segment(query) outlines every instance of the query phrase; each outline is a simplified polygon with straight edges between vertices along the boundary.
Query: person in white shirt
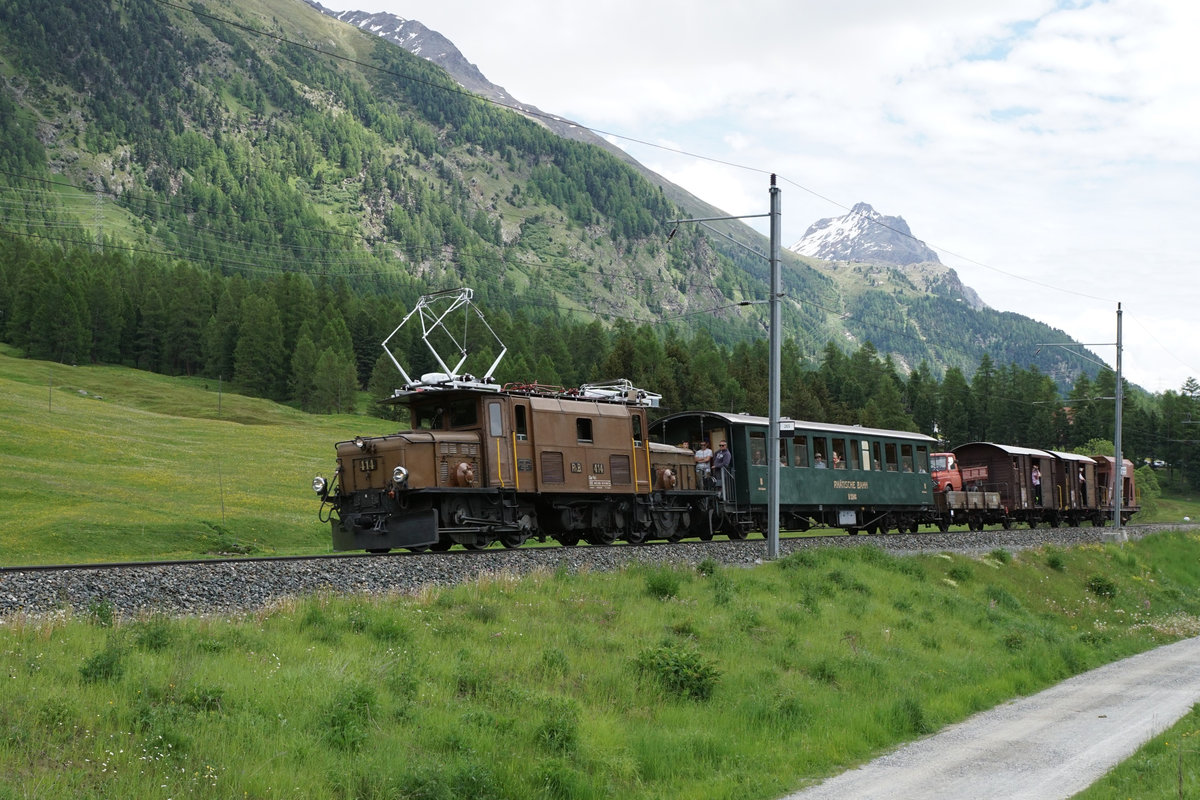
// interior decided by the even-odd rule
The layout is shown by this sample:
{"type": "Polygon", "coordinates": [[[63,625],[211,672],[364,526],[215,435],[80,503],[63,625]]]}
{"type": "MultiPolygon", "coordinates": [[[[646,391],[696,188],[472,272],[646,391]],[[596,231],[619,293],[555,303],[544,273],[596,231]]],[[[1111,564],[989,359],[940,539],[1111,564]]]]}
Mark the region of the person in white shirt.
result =
{"type": "Polygon", "coordinates": [[[701,487],[708,487],[713,453],[706,439],[700,442],[700,448],[696,450],[694,456],[696,464],[697,476],[700,482],[701,487]]]}

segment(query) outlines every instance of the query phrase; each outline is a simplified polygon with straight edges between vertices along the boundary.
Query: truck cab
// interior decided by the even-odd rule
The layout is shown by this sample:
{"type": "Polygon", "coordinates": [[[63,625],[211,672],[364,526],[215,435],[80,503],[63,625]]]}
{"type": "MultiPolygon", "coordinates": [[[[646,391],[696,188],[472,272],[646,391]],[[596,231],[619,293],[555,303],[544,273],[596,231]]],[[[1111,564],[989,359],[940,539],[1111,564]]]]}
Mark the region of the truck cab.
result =
{"type": "Polygon", "coordinates": [[[961,475],[955,454],[951,452],[931,453],[930,458],[931,477],[938,492],[961,491],[963,487],[961,475]]]}

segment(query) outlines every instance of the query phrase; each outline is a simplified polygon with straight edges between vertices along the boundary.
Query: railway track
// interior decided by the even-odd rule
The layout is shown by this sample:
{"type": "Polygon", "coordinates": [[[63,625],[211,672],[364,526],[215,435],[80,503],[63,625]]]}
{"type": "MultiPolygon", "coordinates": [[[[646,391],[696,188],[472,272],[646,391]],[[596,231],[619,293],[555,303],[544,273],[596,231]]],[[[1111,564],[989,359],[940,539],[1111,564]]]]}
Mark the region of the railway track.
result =
{"type": "MultiPolygon", "coordinates": [[[[268,557],[243,557],[186,561],[49,565],[0,568],[0,617],[85,613],[102,608],[123,619],[147,615],[223,615],[255,612],[295,597],[324,592],[382,594],[415,592],[427,587],[472,581],[490,575],[522,575],[537,571],[607,571],[635,563],[696,565],[708,558],[730,566],[749,566],[765,559],[765,540],[755,537],[747,540],[576,547],[526,547],[518,549],[456,550],[440,553],[344,554],[268,557]]],[[[1113,529],[1084,527],[856,536],[843,535],[787,537],[780,540],[781,557],[804,548],[874,546],[900,554],[947,551],[986,552],[998,548],[1017,550],[1049,544],[1066,547],[1106,541],[1113,529]]],[[[1169,525],[1132,525],[1125,529],[1131,540],[1162,530],[1193,527],[1169,525]]]]}

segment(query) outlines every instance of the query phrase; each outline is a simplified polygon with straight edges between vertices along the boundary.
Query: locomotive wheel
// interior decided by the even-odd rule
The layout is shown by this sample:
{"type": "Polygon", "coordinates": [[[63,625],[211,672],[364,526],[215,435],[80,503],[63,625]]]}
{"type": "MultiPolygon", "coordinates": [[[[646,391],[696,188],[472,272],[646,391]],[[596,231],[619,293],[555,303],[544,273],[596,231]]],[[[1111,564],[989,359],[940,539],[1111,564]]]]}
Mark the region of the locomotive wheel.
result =
{"type": "Polygon", "coordinates": [[[950,526],[949,518],[943,517],[939,517],[937,525],[938,529],[943,533],[948,531],[950,526]]]}
{"type": "Polygon", "coordinates": [[[565,534],[555,535],[552,537],[561,545],[565,547],[573,547],[578,545],[580,541],[580,537],[576,534],[572,533],[563,533],[565,534]]]}
{"type": "Polygon", "coordinates": [[[528,538],[527,534],[521,533],[511,533],[501,535],[499,540],[505,548],[513,549],[521,547],[528,538]]]}
{"type": "Polygon", "coordinates": [[[588,543],[595,545],[611,545],[615,543],[617,535],[613,532],[605,529],[591,529],[588,533],[585,538],[588,543]]]}
{"type": "Polygon", "coordinates": [[[1005,530],[1011,530],[1013,523],[1011,518],[1007,516],[1004,516],[1001,521],[1002,528],[1005,530]]]}

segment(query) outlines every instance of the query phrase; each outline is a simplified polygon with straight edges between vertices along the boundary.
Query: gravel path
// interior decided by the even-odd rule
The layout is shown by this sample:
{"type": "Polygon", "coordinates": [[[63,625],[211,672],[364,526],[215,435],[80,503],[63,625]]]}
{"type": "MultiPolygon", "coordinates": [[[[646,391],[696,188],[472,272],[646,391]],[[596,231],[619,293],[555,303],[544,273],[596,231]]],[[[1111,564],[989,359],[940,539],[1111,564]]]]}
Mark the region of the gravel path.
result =
{"type": "Polygon", "coordinates": [[[1200,698],[1200,637],[1174,643],[1079,675],[1038,694],[999,706],[805,791],[790,795],[784,800],[896,800],[1052,800],[1068,798],[1085,789],[1153,737],[1185,715],[1200,698]]]}

